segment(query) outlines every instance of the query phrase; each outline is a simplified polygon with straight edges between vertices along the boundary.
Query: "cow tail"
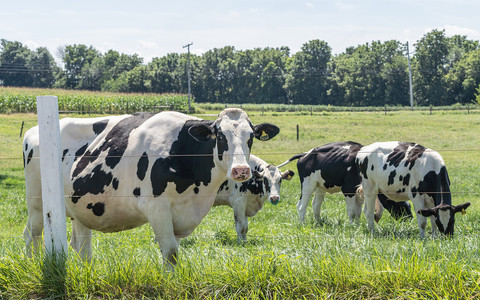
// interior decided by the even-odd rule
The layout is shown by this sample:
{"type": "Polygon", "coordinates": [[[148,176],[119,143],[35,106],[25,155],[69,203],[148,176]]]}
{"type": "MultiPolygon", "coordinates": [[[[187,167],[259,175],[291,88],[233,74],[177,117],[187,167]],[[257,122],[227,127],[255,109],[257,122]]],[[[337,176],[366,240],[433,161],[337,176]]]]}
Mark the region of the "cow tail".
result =
{"type": "Polygon", "coordinates": [[[306,152],[304,153],[297,154],[293,156],[289,159],[281,164],[277,166],[279,168],[284,166],[294,160],[296,160],[306,155],[307,154],[306,152]]]}

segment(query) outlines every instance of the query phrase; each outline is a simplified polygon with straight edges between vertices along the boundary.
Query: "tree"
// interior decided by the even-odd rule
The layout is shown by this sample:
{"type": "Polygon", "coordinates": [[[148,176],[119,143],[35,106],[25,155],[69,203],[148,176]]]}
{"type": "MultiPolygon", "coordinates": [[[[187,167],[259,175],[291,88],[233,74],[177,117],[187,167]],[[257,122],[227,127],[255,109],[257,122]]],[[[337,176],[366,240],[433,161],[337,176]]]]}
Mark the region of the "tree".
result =
{"type": "Polygon", "coordinates": [[[31,52],[28,48],[17,41],[13,42],[2,39],[0,43],[1,50],[0,55],[0,83],[5,86],[32,86],[33,79],[27,66],[31,52]]]}
{"type": "Polygon", "coordinates": [[[312,104],[328,104],[328,98],[327,92],[329,87],[329,78],[330,72],[328,65],[332,57],[331,48],[326,42],[318,40],[312,40],[302,46],[301,51],[297,52],[287,63],[287,72],[285,86],[289,99],[295,103],[312,104]]]}
{"type": "Polygon", "coordinates": [[[333,66],[335,82],[330,93],[337,96],[337,105],[350,105],[379,106],[387,104],[408,104],[408,90],[407,61],[402,53],[403,45],[397,41],[392,40],[384,43],[376,41],[355,47],[350,47],[343,53],[334,58],[333,66]]]}
{"type": "Polygon", "coordinates": [[[62,56],[62,60],[64,64],[64,68],[66,77],[65,88],[70,88],[74,89],[79,88],[79,84],[82,78],[81,73],[84,66],[92,63],[94,59],[101,56],[100,52],[90,46],[90,47],[81,44],[79,45],[74,44],[66,46],[61,52],[62,56]]]}
{"type": "Polygon", "coordinates": [[[451,103],[471,103],[476,101],[477,88],[480,84],[480,49],[469,52],[460,59],[458,63],[456,63],[450,72],[446,75],[445,79],[447,90],[447,94],[451,103]]]}
{"type": "Polygon", "coordinates": [[[447,104],[446,91],[446,87],[444,83],[444,77],[447,73],[449,48],[449,44],[448,39],[445,34],[445,30],[433,30],[426,34],[415,44],[416,52],[413,62],[413,75],[414,89],[416,102],[420,105],[443,105],[447,104]]]}
{"type": "Polygon", "coordinates": [[[38,47],[35,52],[31,52],[26,65],[32,78],[32,87],[42,87],[44,88],[51,87],[55,84],[56,74],[60,73],[61,69],[57,65],[53,57],[50,53],[47,48],[43,47],[38,47]]]}

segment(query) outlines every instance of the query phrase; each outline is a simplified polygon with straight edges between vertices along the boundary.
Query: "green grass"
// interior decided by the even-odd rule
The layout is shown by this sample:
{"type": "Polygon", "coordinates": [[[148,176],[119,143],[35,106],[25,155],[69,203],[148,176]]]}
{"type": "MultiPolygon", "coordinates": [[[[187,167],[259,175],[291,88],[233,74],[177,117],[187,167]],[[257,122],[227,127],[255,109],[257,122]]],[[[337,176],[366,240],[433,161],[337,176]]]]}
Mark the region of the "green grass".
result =
{"type": "MultiPolygon", "coordinates": [[[[299,224],[296,209],[300,188],[298,177],[283,183],[281,203],[275,206],[266,203],[262,211],[249,220],[248,243],[237,244],[232,210],[226,207],[214,207],[192,235],[182,240],[178,265],[174,273],[164,271],[160,251],[148,225],[132,230],[113,234],[93,233],[93,259],[91,263],[81,262],[70,248],[65,269],[56,267],[40,254],[32,259],[25,258],[22,233],[26,220],[20,130],[21,122],[25,121],[25,130],[36,123],[36,116],[24,114],[0,115],[0,157],[10,159],[0,159],[0,298],[16,299],[57,297],[72,299],[122,298],[127,299],[149,298],[182,299],[200,298],[271,299],[285,298],[386,299],[477,299],[480,295],[480,208],[478,198],[480,194],[480,119],[478,113],[454,111],[444,112],[396,112],[385,115],[381,112],[322,112],[306,115],[301,113],[249,112],[253,123],[270,122],[280,126],[281,132],[275,139],[265,142],[255,141],[253,153],[272,163],[279,164],[293,155],[333,141],[352,140],[365,144],[377,141],[399,140],[417,142],[440,152],[446,162],[452,184],[453,203],[473,202],[466,215],[458,215],[453,238],[431,238],[429,224],[426,239],[419,239],[417,221],[395,221],[386,211],[373,236],[368,234],[365,218],[352,225],[348,220],[342,195],[327,195],[322,207],[321,222],[315,223],[311,207],[307,211],[305,224],[299,224]],[[295,137],[297,123],[300,129],[298,142],[295,137]]],[[[296,171],[295,162],[282,168],[296,171]]]]}

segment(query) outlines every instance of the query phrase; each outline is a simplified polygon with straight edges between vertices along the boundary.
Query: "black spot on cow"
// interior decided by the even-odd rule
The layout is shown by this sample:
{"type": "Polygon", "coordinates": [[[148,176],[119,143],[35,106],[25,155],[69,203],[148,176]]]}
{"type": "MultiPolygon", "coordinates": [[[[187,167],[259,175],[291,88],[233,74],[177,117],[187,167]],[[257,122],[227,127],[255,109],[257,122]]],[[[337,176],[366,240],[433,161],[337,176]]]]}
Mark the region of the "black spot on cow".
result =
{"type": "Polygon", "coordinates": [[[219,160],[222,160],[223,158],[223,153],[227,151],[228,151],[228,143],[226,137],[221,130],[218,130],[217,135],[216,133],[217,139],[218,154],[219,160]]]}
{"type": "Polygon", "coordinates": [[[74,160],[75,160],[84,154],[86,150],[87,149],[89,144],[87,143],[84,145],[75,152],[75,156],[74,160]]]}
{"type": "Polygon", "coordinates": [[[96,195],[103,193],[106,186],[109,186],[113,179],[112,173],[110,172],[106,173],[106,172],[102,170],[102,165],[97,165],[91,172],[83,177],[80,177],[74,180],[73,185],[73,191],[72,199],[73,203],[77,203],[80,198],[88,193],[96,195]]]}
{"type": "Polygon", "coordinates": [[[226,190],[228,190],[228,180],[227,180],[223,182],[219,188],[219,192],[220,191],[225,189],[226,190]]]}
{"type": "Polygon", "coordinates": [[[27,159],[27,166],[31,160],[33,156],[33,150],[32,148],[29,152],[27,159]]]}
{"type": "Polygon", "coordinates": [[[263,180],[261,179],[257,180],[256,178],[252,178],[246,181],[247,182],[240,183],[240,187],[238,189],[241,193],[245,193],[247,190],[256,195],[263,195],[263,180]]]}
{"type": "Polygon", "coordinates": [[[388,166],[388,164],[384,164],[383,168],[384,172],[387,168],[388,166]]]}
{"type": "Polygon", "coordinates": [[[62,155],[62,162],[63,162],[65,157],[69,150],[70,149],[64,149],[62,155]]]}
{"type": "Polygon", "coordinates": [[[388,179],[388,185],[390,185],[394,184],[396,174],[396,170],[394,170],[390,172],[388,179]]]}
{"type": "Polygon", "coordinates": [[[25,147],[24,151],[26,152],[28,149],[28,143],[25,143],[25,147]]]}
{"type": "Polygon", "coordinates": [[[411,170],[412,169],[417,159],[421,157],[425,151],[427,149],[426,148],[420,145],[416,144],[409,152],[407,158],[407,159],[404,165],[406,168],[410,163],[409,170],[411,170]]]}
{"type": "Polygon", "coordinates": [[[97,216],[101,216],[104,214],[105,208],[105,204],[102,202],[98,202],[93,205],[90,202],[87,206],[87,209],[92,209],[93,214],[97,216]]]}
{"type": "MultiPolygon", "coordinates": [[[[410,181],[410,174],[408,173],[403,179],[403,184],[404,186],[408,186],[410,181]]],[[[400,180],[402,180],[401,178],[400,180]]]]}
{"type": "Polygon", "coordinates": [[[358,165],[360,173],[363,177],[363,178],[368,179],[367,171],[368,165],[368,157],[365,157],[358,165]]]}
{"type": "Polygon", "coordinates": [[[195,187],[194,190],[193,190],[195,194],[198,194],[199,192],[199,188],[197,187],[195,187]]]}
{"type": "Polygon", "coordinates": [[[118,178],[114,178],[112,183],[112,187],[116,190],[118,190],[119,182],[118,178]]]}
{"type": "Polygon", "coordinates": [[[418,193],[422,194],[426,194],[434,199],[435,206],[440,205],[443,200],[444,205],[445,204],[451,205],[452,204],[450,188],[449,186],[450,184],[448,173],[445,166],[443,166],[437,175],[433,170],[429,172],[424,176],[423,180],[419,182],[418,187],[418,193]]]}
{"type": "Polygon", "coordinates": [[[138,187],[133,190],[133,194],[135,197],[139,197],[141,195],[141,191],[139,187],[138,187]]]}
{"type": "Polygon", "coordinates": [[[93,126],[93,130],[97,136],[98,135],[106,128],[106,127],[109,121],[110,120],[106,119],[94,123],[93,126]]]}
{"type": "Polygon", "coordinates": [[[146,152],[144,152],[139,160],[137,164],[137,177],[141,180],[143,181],[145,177],[148,167],[149,161],[148,156],[146,152]]]}
{"type": "MultiPolygon", "coordinates": [[[[180,194],[184,192],[188,187],[194,184],[198,185],[202,184],[206,186],[211,183],[212,170],[215,166],[212,154],[215,146],[216,140],[212,139],[208,139],[204,141],[200,141],[191,136],[188,131],[190,127],[197,125],[201,123],[210,125],[214,123],[210,121],[204,121],[190,120],[185,123],[178,136],[175,142],[173,142],[168,156],[163,158],[159,158],[153,163],[150,175],[151,182],[154,196],[160,196],[166,188],[169,181],[175,183],[176,191],[180,194]]],[[[226,143],[222,149],[228,149],[226,143]]],[[[216,132],[217,139],[220,135],[216,132]]]]}
{"type": "Polygon", "coordinates": [[[388,155],[387,160],[390,166],[394,165],[392,166],[398,167],[403,159],[406,157],[406,153],[409,147],[416,145],[413,143],[399,142],[397,147],[395,147],[393,151],[388,155]]]}
{"type": "Polygon", "coordinates": [[[132,131],[140,126],[151,117],[155,114],[149,113],[136,113],[119,121],[106,135],[103,143],[98,148],[87,151],[77,164],[72,176],[75,177],[82,172],[89,163],[95,161],[102,152],[108,151],[105,155],[105,164],[112,169],[119,163],[128,145],[129,136],[132,131]]]}
{"type": "Polygon", "coordinates": [[[340,142],[330,143],[313,149],[307,154],[299,159],[297,163],[297,167],[299,171],[300,182],[303,183],[303,179],[309,176],[318,170],[322,170],[321,175],[325,182],[325,187],[341,186],[343,185],[346,174],[356,172],[358,177],[358,172],[354,163],[356,156],[362,145],[349,141],[347,142],[340,142]]]}
{"type": "Polygon", "coordinates": [[[374,165],[372,163],[371,167],[371,171],[375,170],[374,169],[374,165]]]}

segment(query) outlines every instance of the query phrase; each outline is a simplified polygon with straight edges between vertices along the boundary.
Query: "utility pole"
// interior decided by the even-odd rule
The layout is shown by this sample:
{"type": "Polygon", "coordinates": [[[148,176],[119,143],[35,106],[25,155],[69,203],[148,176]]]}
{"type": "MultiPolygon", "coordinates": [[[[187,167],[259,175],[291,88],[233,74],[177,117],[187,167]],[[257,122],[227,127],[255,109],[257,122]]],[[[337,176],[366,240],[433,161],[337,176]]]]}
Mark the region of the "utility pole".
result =
{"type": "Polygon", "coordinates": [[[188,111],[190,114],[191,110],[191,84],[190,65],[190,46],[194,44],[191,42],[181,47],[183,48],[187,48],[188,52],[187,56],[188,68],[187,66],[188,82],[188,111]]]}
{"type": "Polygon", "coordinates": [[[410,99],[411,109],[413,112],[413,96],[412,79],[411,65],[410,60],[409,45],[408,40],[406,45],[407,47],[407,56],[409,72],[409,83],[410,99]]]}

